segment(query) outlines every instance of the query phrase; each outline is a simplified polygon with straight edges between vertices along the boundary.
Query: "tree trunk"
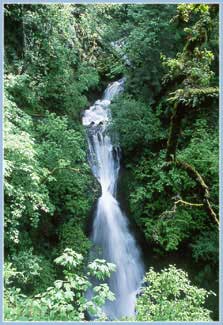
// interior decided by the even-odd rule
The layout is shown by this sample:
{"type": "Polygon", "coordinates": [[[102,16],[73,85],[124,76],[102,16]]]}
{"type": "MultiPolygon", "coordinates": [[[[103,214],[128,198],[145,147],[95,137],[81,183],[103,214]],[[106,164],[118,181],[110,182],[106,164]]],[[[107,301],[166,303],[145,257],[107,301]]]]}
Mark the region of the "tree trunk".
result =
{"type": "Polygon", "coordinates": [[[167,144],[166,161],[171,161],[175,160],[178,141],[179,136],[181,131],[181,123],[184,116],[185,108],[185,106],[181,103],[176,103],[174,107],[174,111],[171,118],[169,135],[168,139],[167,144]]]}

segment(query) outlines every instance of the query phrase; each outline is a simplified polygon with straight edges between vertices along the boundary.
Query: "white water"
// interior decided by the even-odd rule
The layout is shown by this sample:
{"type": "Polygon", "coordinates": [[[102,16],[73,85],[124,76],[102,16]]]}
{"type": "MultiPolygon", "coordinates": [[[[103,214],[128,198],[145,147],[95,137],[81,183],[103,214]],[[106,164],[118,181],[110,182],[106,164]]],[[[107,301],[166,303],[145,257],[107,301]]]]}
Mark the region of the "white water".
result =
{"type": "Polygon", "coordinates": [[[96,253],[98,250],[93,249],[92,254],[97,254],[97,256],[115,264],[117,268],[108,281],[111,291],[115,292],[116,300],[113,302],[107,302],[103,309],[107,316],[111,319],[115,319],[126,316],[133,316],[135,312],[135,306],[136,294],[142,280],[144,271],[143,264],[140,257],[140,253],[133,236],[128,229],[128,220],[121,210],[118,201],[115,199],[118,174],[120,166],[119,157],[120,159],[120,153],[119,149],[114,147],[110,137],[106,131],[111,115],[109,106],[113,97],[123,90],[124,78],[109,85],[104,94],[103,99],[98,101],[86,111],[83,117],[83,125],[87,126],[88,130],[89,160],[93,173],[101,185],[102,194],[98,201],[93,224],[93,228],[91,238],[95,247],[100,248],[100,253],[96,253]]]}

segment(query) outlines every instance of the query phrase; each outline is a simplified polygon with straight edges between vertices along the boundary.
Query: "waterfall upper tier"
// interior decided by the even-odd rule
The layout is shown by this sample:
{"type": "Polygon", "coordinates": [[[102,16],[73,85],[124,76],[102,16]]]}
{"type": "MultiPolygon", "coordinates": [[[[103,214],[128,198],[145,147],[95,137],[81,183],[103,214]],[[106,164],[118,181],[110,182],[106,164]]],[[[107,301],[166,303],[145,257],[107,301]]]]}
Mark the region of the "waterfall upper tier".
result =
{"type": "Polygon", "coordinates": [[[111,103],[112,99],[122,91],[124,86],[125,79],[123,78],[111,84],[108,87],[105,91],[102,100],[97,100],[94,104],[93,106],[86,110],[82,119],[82,122],[84,126],[95,125],[108,122],[108,121],[110,117],[110,112],[107,108],[111,103]]]}

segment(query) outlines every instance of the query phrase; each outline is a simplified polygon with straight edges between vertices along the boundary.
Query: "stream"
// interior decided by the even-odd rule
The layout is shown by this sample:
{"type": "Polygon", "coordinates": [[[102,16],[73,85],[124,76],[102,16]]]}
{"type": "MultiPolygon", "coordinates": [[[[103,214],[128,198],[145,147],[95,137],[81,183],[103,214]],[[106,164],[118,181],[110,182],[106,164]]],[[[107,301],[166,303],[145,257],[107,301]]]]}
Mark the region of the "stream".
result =
{"type": "Polygon", "coordinates": [[[91,239],[93,243],[93,247],[90,255],[103,259],[116,265],[116,271],[114,271],[108,281],[109,289],[115,294],[116,300],[113,302],[107,301],[103,308],[103,310],[109,319],[119,319],[122,317],[134,316],[135,312],[135,307],[136,295],[141,285],[144,273],[144,268],[139,248],[133,235],[130,231],[127,217],[122,211],[116,195],[117,189],[117,183],[120,167],[120,148],[113,145],[111,137],[108,132],[109,121],[111,120],[111,113],[109,105],[114,97],[123,91],[124,83],[125,79],[121,79],[108,85],[101,100],[97,100],[89,109],[85,110],[82,121],[87,130],[87,136],[89,151],[89,163],[92,170],[93,174],[97,179],[101,186],[101,196],[98,200],[94,218],[91,239]]]}

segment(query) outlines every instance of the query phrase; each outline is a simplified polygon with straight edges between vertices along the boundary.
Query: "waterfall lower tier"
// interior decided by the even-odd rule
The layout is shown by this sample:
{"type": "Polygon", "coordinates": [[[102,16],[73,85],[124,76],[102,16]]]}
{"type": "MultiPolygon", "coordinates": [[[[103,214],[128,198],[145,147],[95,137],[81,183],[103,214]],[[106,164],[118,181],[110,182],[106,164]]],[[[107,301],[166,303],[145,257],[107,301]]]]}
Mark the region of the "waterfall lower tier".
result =
{"type": "Polygon", "coordinates": [[[116,270],[111,276],[108,281],[109,287],[116,297],[114,302],[107,302],[103,308],[104,311],[110,319],[116,319],[127,316],[133,316],[135,312],[135,306],[136,294],[142,280],[144,272],[143,264],[141,260],[140,253],[133,236],[128,229],[128,220],[121,210],[119,204],[115,198],[118,175],[120,165],[119,160],[119,150],[113,146],[110,136],[107,133],[107,126],[111,117],[109,106],[113,97],[123,90],[124,79],[110,84],[105,92],[103,99],[96,101],[94,105],[84,112],[83,123],[88,129],[89,161],[93,174],[97,178],[101,185],[102,191],[102,196],[98,199],[97,208],[95,213],[91,238],[94,245],[91,254],[99,258],[102,258],[116,265],[116,270]]]}

